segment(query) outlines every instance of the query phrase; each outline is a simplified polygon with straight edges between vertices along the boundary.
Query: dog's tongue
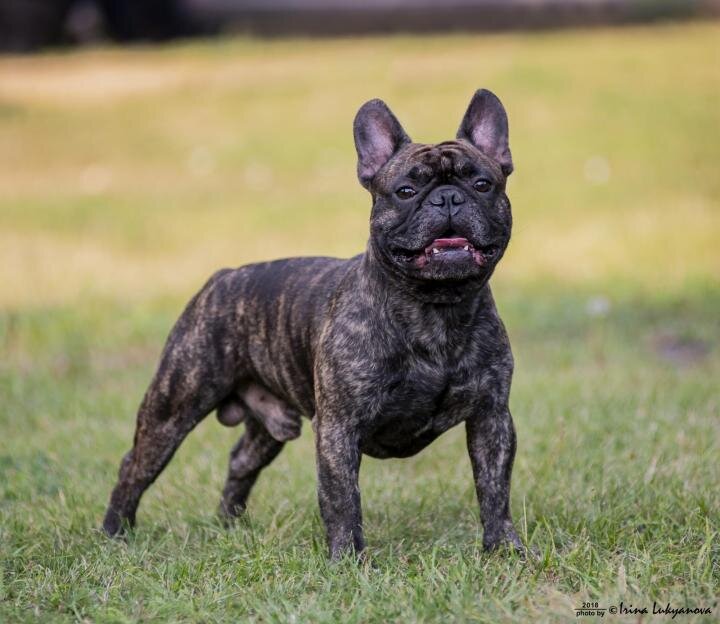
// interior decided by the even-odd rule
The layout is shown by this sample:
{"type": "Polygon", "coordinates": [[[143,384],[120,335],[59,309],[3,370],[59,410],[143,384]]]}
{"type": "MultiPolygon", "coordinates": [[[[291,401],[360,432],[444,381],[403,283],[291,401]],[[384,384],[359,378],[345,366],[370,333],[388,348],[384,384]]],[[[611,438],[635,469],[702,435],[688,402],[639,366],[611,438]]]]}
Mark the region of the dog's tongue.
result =
{"type": "Polygon", "coordinates": [[[430,249],[435,248],[439,249],[442,248],[462,248],[470,244],[466,238],[456,237],[454,238],[442,238],[436,239],[428,246],[430,249]]]}

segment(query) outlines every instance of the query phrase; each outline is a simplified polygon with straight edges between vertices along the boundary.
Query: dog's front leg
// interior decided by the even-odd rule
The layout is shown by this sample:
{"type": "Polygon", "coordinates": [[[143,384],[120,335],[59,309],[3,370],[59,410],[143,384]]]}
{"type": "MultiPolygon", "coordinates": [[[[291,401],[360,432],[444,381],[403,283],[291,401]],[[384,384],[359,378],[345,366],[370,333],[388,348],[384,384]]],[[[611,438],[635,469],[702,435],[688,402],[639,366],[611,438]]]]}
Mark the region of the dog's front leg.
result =
{"type": "Polygon", "coordinates": [[[492,550],[503,545],[508,545],[524,553],[524,548],[514,528],[510,513],[510,488],[512,467],[516,448],[516,436],[510,413],[506,406],[499,409],[477,415],[466,422],[467,444],[472,465],[477,495],[480,505],[481,518],[484,528],[483,545],[486,550],[492,550]]]}
{"type": "Polygon", "coordinates": [[[361,456],[357,434],[333,420],[327,421],[318,415],[316,431],[316,446],[318,477],[318,494],[321,516],[326,528],[330,558],[335,561],[347,553],[361,553],[365,547],[362,529],[362,518],[360,494],[358,481],[361,456]]]}

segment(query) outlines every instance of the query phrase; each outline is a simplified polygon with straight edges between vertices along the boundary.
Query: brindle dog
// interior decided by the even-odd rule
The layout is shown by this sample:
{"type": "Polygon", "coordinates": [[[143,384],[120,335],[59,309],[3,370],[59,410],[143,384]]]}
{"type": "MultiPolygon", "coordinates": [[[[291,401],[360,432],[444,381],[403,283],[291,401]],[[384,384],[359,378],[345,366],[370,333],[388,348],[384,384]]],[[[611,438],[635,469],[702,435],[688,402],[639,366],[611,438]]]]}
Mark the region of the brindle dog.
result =
{"type": "Polygon", "coordinates": [[[495,94],[481,89],[473,97],[455,140],[432,145],[413,143],[387,106],[378,99],[362,105],[353,124],[360,182],[373,196],[367,251],[349,260],[322,257],[285,259],[218,271],[189,303],[170,334],[154,378],[139,408],[133,448],[123,459],[102,528],[112,537],[133,525],[140,498],[165,467],[187,434],[213,409],[225,425],[245,424],[245,432],[232,450],[220,510],[226,520],[241,514],[260,471],[276,457],[287,441],[300,435],[302,413],[312,419],[315,437],[320,509],[332,559],[365,549],[358,476],[362,454],[380,458],[412,456],[450,428],[464,421],[484,532],[483,544],[488,550],[504,544],[523,549],[510,517],[509,492],[516,437],[508,405],[513,363],[508,337],[497,312],[488,281],[509,242],[512,218],[505,181],[513,169],[505,110],[495,94]]]}

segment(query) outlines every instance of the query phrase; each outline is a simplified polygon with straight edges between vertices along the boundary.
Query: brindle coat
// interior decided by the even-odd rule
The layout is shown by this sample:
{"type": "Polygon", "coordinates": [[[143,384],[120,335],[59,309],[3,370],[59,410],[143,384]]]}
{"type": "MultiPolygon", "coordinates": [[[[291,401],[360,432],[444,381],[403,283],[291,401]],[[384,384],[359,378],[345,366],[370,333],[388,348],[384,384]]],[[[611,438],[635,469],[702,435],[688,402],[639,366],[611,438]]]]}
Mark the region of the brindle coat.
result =
{"type": "Polygon", "coordinates": [[[141,496],[167,464],[186,435],[214,409],[223,423],[231,426],[245,420],[245,432],[232,451],[220,509],[225,519],[240,515],[259,472],[276,457],[287,441],[300,435],[301,413],[312,418],[315,432],[319,501],[332,559],[364,548],[358,475],[362,453],[381,458],[412,456],[448,429],[464,421],[487,549],[506,544],[523,549],[510,518],[509,491],[516,440],[508,405],[513,363],[509,342],[487,282],[509,241],[512,219],[504,183],[512,170],[506,113],[494,94],[480,89],[473,98],[455,140],[433,145],[413,144],[386,105],[377,99],[361,107],[354,124],[360,182],[372,193],[371,235],[366,252],[348,260],[321,257],[286,259],[218,271],[189,303],[169,336],[156,373],[139,409],[133,447],[123,460],[102,528],[114,536],[133,523],[141,496]],[[456,247],[433,249],[449,238],[456,247]]]}

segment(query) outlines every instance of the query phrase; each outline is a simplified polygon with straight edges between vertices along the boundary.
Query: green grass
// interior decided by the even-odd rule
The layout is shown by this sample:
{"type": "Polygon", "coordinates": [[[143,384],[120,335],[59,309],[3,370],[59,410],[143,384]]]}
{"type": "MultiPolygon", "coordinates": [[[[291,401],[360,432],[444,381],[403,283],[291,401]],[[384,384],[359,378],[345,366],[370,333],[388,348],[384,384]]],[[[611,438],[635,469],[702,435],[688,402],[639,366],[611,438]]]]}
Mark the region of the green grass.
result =
{"type": "Polygon", "coordinates": [[[103,50],[0,60],[0,548],[0,621],[159,621],[358,622],[572,620],[582,603],[710,607],[717,618],[720,571],[720,281],[720,84],[717,23],[528,35],[271,42],[231,40],[152,49],[103,50]],[[452,430],[416,458],[363,463],[361,482],[371,566],[328,565],[316,501],[311,427],[260,477],[246,522],[228,532],[214,520],[228,451],[241,431],[224,429],[211,417],[194,432],[140,506],[138,529],[127,544],[106,541],[97,531],[121,455],[130,445],[136,409],[170,326],[187,298],[215,268],[264,258],[310,253],[350,254],[362,249],[367,233],[368,199],[355,180],[350,124],[357,106],[370,97],[385,97],[415,139],[432,141],[452,136],[473,90],[482,85],[499,92],[509,109],[516,170],[509,187],[517,223],[512,246],[493,282],[513,344],[517,367],[511,403],[520,439],[511,502],[517,527],[538,556],[525,560],[481,551],[481,530],[462,430],[452,430]]]}

